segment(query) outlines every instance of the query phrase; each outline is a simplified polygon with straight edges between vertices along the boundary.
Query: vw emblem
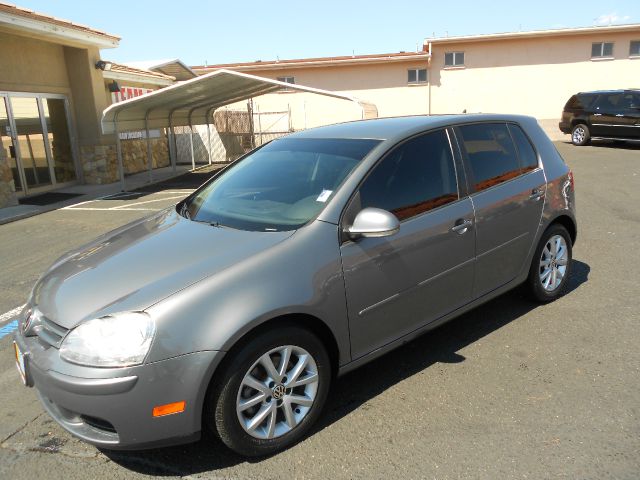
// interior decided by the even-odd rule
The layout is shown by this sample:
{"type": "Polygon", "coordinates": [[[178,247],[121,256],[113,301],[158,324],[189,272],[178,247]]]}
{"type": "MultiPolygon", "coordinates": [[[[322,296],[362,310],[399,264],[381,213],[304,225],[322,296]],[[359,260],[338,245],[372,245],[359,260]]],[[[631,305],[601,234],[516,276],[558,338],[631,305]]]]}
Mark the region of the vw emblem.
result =
{"type": "Polygon", "coordinates": [[[283,384],[277,384],[273,389],[273,398],[277,400],[281,399],[284,395],[286,390],[283,384]]]}

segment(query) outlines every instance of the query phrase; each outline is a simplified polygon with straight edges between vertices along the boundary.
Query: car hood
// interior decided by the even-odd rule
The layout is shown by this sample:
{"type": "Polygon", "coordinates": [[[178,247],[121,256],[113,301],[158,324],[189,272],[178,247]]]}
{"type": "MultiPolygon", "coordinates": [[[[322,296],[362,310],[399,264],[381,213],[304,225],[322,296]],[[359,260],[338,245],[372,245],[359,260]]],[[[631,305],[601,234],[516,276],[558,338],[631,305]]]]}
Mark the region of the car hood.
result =
{"type": "Polygon", "coordinates": [[[71,328],[85,320],[120,311],[140,311],[176,292],[277,244],[290,236],[294,232],[265,232],[245,231],[213,226],[188,220],[172,209],[141,220],[102,236],[89,244],[62,257],[41,277],[34,288],[31,303],[37,307],[45,317],[66,328],[71,328]]]}

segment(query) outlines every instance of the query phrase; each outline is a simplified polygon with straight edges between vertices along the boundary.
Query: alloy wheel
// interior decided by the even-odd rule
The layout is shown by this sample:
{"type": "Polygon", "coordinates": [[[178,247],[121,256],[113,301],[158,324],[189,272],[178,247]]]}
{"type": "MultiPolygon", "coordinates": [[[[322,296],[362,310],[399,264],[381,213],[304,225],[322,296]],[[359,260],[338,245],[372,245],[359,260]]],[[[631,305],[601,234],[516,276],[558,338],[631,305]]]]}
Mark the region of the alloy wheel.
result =
{"type": "Polygon", "coordinates": [[[251,436],[260,439],[271,439],[281,437],[296,427],[307,415],[311,409],[318,391],[319,379],[317,364],[311,354],[301,347],[287,345],[275,348],[264,354],[249,368],[242,381],[237,395],[236,412],[241,426],[251,436]]]}
{"type": "Polygon", "coordinates": [[[568,249],[565,239],[560,235],[554,235],[549,238],[544,247],[541,254],[539,266],[539,277],[541,284],[545,291],[552,292],[560,286],[566,273],[568,261],[568,249]]]}
{"type": "Polygon", "coordinates": [[[580,127],[578,127],[574,130],[573,135],[573,142],[576,143],[582,143],[585,139],[585,132],[584,128],[580,127]]]}

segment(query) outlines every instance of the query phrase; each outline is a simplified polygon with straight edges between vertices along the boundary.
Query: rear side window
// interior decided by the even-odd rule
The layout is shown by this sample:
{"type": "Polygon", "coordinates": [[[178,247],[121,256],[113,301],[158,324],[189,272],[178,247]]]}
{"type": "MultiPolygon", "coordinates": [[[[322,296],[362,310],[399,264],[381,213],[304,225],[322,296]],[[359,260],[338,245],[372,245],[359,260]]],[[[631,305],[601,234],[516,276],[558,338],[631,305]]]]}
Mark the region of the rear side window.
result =
{"type": "Polygon", "coordinates": [[[412,139],[399,146],[383,159],[366,179],[360,189],[361,208],[374,207],[393,212],[400,220],[404,220],[454,201],[458,199],[457,184],[451,148],[445,131],[441,130],[412,139]]]}
{"type": "Polygon", "coordinates": [[[519,175],[521,171],[515,147],[506,125],[502,123],[489,123],[462,126],[458,127],[471,171],[472,182],[476,191],[480,191],[509,180],[519,175]]]}
{"type": "Polygon", "coordinates": [[[536,169],[538,166],[538,161],[536,153],[531,143],[528,138],[519,126],[513,124],[509,124],[508,127],[514,141],[516,145],[520,160],[521,167],[523,173],[536,169]]]}
{"type": "Polygon", "coordinates": [[[565,110],[574,109],[583,109],[584,107],[580,97],[576,95],[573,95],[566,104],[565,106],[565,110]]]}

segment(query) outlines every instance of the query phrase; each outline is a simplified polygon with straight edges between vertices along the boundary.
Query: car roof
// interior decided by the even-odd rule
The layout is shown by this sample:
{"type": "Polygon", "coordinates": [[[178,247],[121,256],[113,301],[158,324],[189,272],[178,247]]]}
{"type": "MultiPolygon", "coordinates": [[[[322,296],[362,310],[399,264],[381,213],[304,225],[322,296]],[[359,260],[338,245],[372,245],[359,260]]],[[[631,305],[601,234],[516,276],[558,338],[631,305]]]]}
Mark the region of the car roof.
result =
{"type": "Polygon", "coordinates": [[[423,131],[460,124],[489,121],[510,122],[520,122],[531,117],[519,115],[487,114],[458,114],[456,115],[430,115],[380,118],[367,120],[360,120],[313,128],[288,135],[287,138],[323,138],[362,139],[398,140],[423,131]]]}
{"type": "Polygon", "coordinates": [[[605,94],[620,93],[629,92],[633,92],[637,93],[640,92],[640,89],[612,89],[610,90],[600,90],[594,91],[580,92],[576,95],[590,95],[605,94]]]}

